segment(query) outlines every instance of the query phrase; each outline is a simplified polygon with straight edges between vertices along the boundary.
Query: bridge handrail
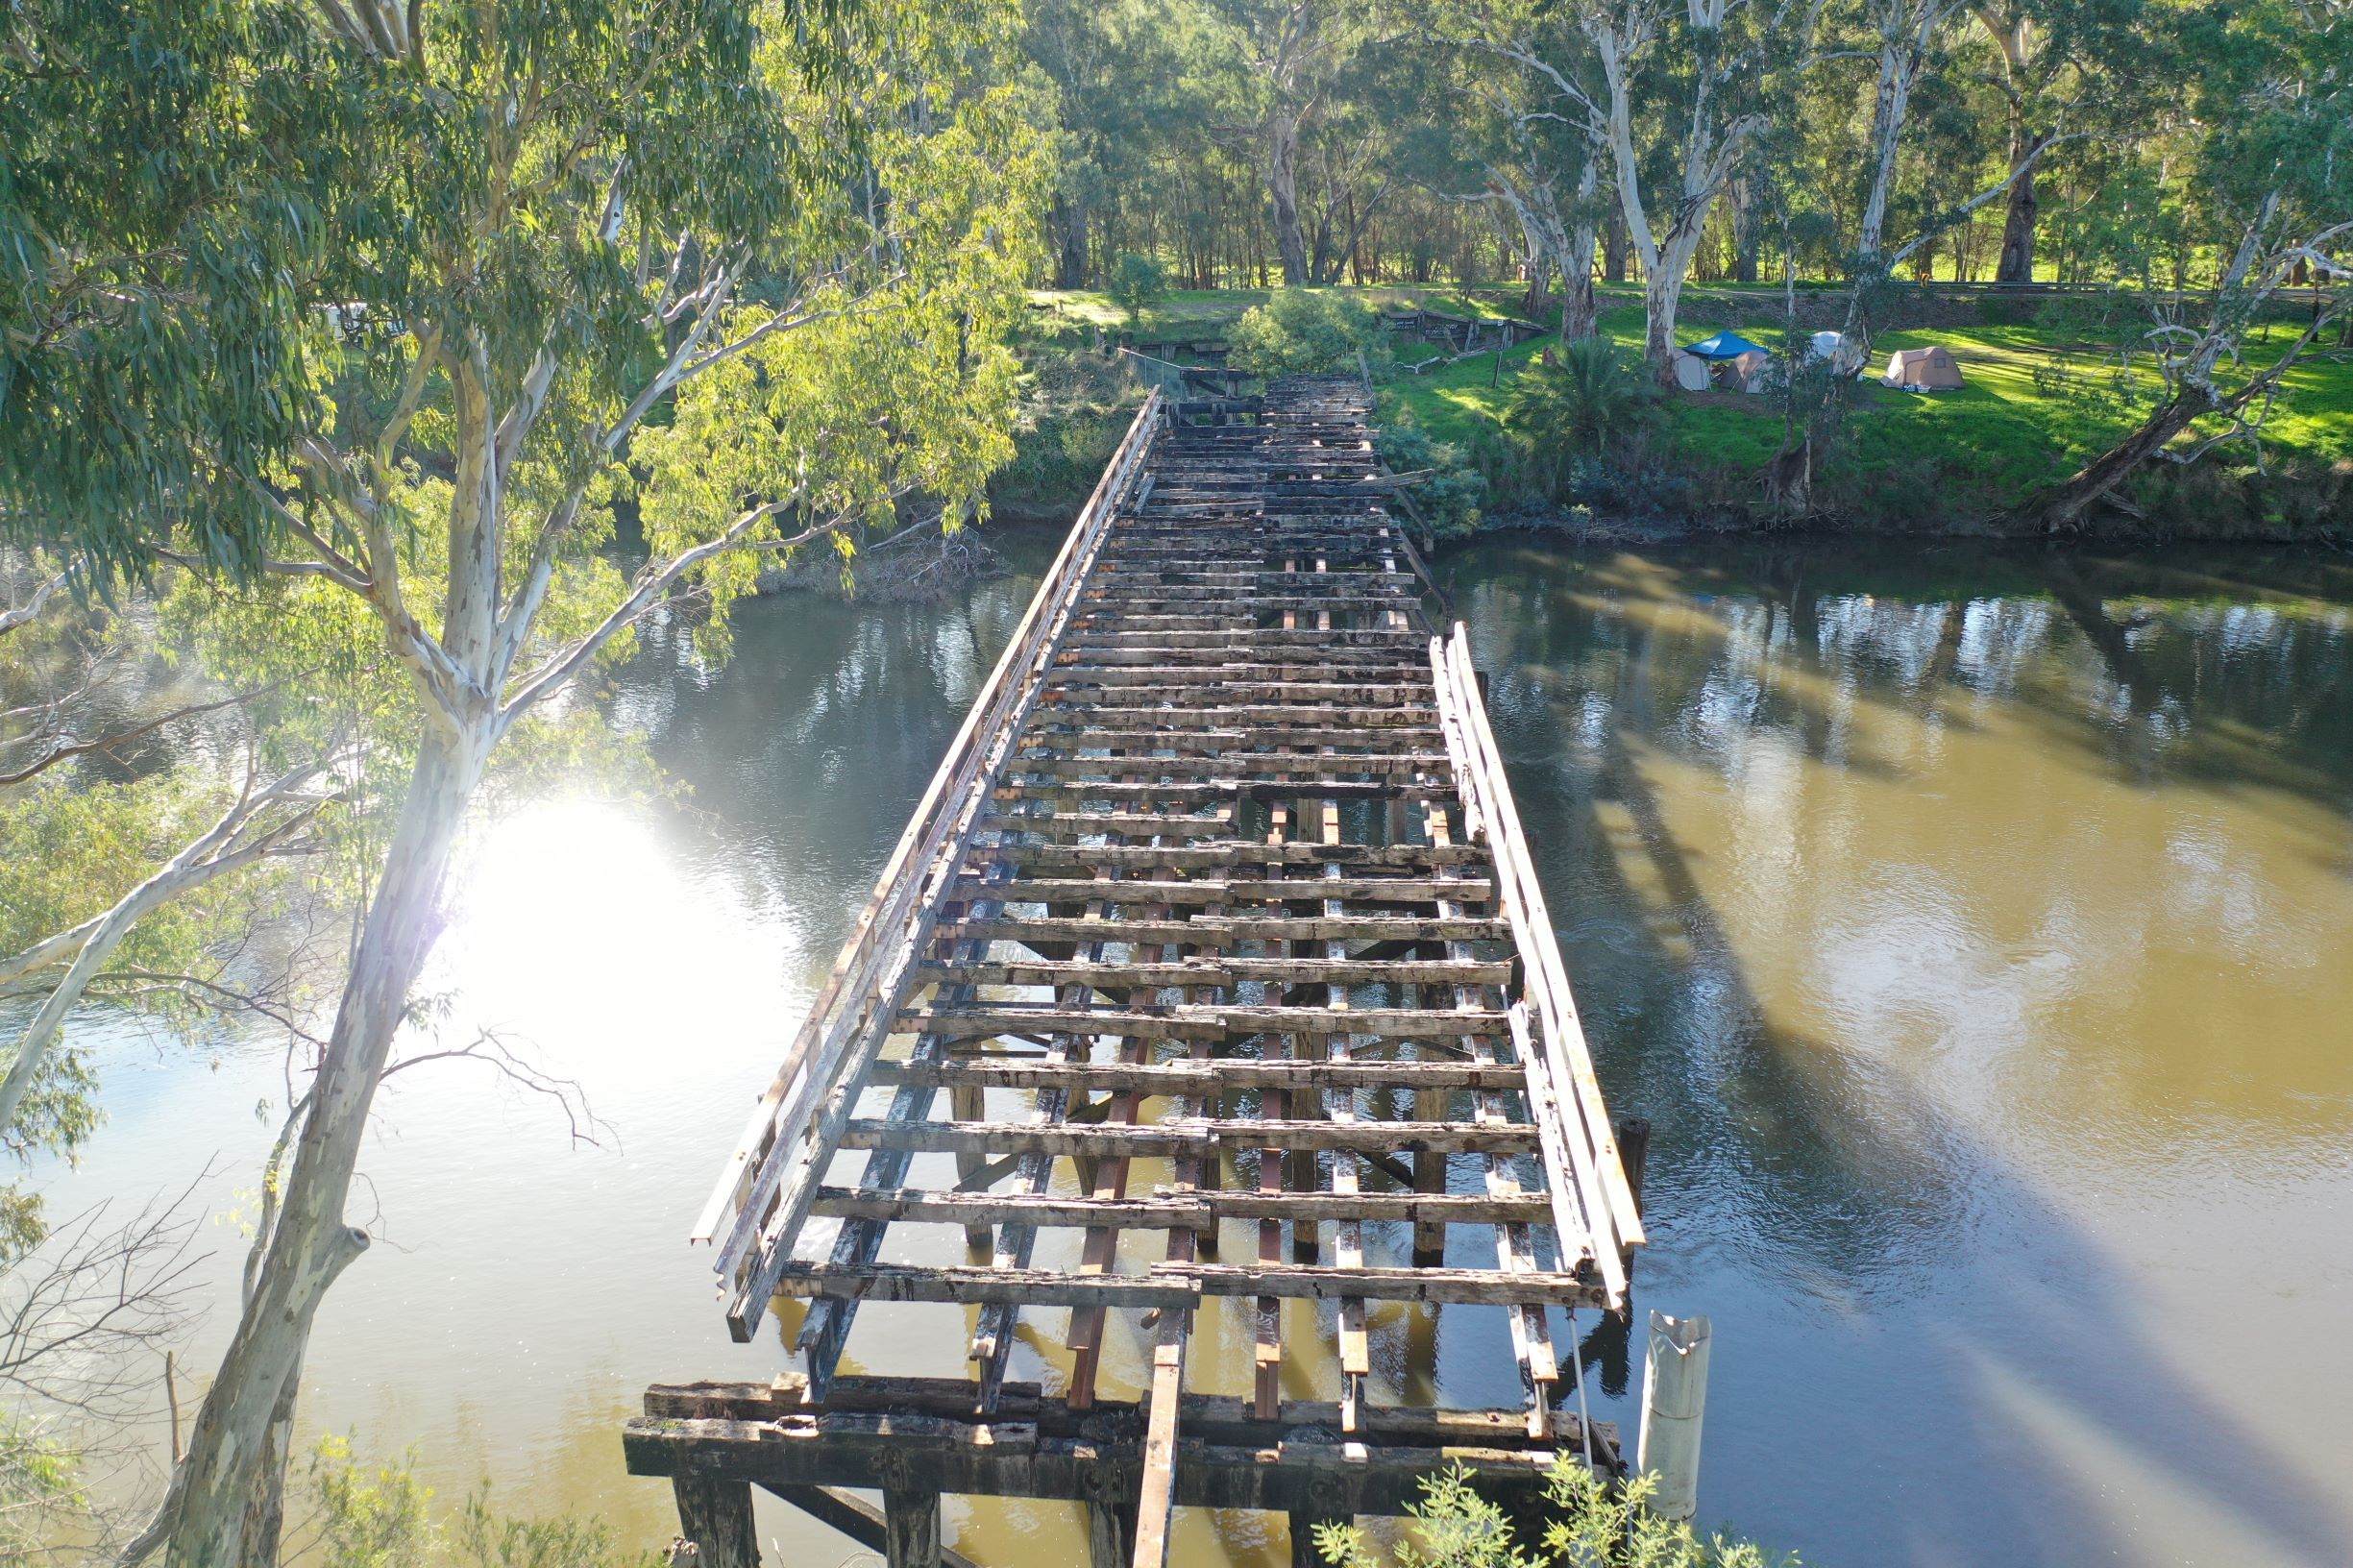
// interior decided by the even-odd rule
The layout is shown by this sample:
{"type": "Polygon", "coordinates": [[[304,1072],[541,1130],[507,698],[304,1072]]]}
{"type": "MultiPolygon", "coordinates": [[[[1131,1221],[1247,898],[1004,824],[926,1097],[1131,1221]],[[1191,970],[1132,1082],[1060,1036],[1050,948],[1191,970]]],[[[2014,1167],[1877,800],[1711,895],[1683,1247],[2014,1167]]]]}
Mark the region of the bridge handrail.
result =
{"type": "MultiPolygon", "coordinates": [[[[1565,1177],[1579,1193],[1597,1250],[1596,1262],[1613,1304],[1624,1299],[1626,1260],[1646,1238],[1599,1086],[1554,930],[1477,683],[1466,628],[1457,621],[1451,639],[1431,638],[1431,656],[1450,747],[1458,749],[1456,771],[1466,812],[1465,837],[1483,837],[1493,854],[1499,896],[1527,964],[1526,989],[1539,1036],[1535,1052],[1522,1028],[1514,1031],[1531,1081],[1532,1098],[1552,1100],[1558,1108],[1556,1124],[1567,1129],[1568,1171],[1548,1170],[1548,1182],[1557,1192],[1565,1177]]],[[[1531,1104],[1540,1128],[1554,1119],[1543,1106],[1531,1104]]],[[[1563,1232],[1564,1250],[1573,1239],[1563,1232]]]]}
{"type": "Polygon", "coordinates": [[[806,1213],[833,1142],[824,1130],[847,1115],[869,1066],[888,1035],[939,905],[924,894],[939,877],[951,873],[984,809],[994,778],[1060,647],[1081,585],[1161,422],[1164,398],[1156,389],[1146,401],[1074,524],[1050,572],[954,738],[767,1091],[762,1094],[689,1239],[717,1243],[713,1272],[735,1279],[742,1292],[728,1313],[741,1337],[749,1333],[743,1308],[770,1288],[806,1213]]]}

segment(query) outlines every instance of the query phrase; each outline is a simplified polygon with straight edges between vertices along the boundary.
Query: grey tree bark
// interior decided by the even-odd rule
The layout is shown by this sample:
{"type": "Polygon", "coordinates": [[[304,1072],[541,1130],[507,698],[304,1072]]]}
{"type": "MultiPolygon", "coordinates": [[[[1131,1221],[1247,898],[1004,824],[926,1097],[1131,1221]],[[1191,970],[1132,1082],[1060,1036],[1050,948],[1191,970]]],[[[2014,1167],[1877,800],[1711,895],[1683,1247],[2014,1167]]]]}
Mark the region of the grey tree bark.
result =
{"type": "Polygon", "coordinates": [[[1264,134],[1266,177],[1285,287],[1305,287],[1311,277],[1297,204],[1298,123],[1289,112],[1279,110],[1269,114],[1264,134]]]}

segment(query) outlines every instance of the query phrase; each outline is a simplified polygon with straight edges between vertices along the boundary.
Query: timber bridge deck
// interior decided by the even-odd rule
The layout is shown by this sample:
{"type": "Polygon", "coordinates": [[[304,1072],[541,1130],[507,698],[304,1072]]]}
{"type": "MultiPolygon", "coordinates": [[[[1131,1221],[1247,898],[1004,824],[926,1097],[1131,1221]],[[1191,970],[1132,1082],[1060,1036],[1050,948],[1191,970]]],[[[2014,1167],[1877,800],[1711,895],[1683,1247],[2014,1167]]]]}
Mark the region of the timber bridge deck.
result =
{"type": "Polygon", "coordinates": [[[1195,424],[1155,395],[1139,415],[943,763],[697,1228],[714,1249],[731,1331],[748,1340],[775,1297],[798,1298],[805,1373],[770,1384],[657,1385],[625,1437],[631,1471],[670,1477],[704,1568],[752,1568],[750,1485],[779,1493],[908,1565],[960,1560],[939,1543],[942,1492],[1080,1501],[1095,1566],[1164,1563],[1175,1504],[1287,1512],[1299,1561],[1311,1521],[1402,1511],[1425,1473],[1459,1461],[1500,1495],[1529,1496],[1557,1451],[1616,1467],[1615,1433],[1557,1405],[1556,1310],[1623,1311],[1640,1223],[1459,626],[1435,636],[1422,607],[1428,572],[1385,503],[1391,492],[1368,435],[1369,400],[1355,380],[1298,379],[1195,424]],[[1409,1365],[1377,1389],[1372,1344],[1382,1321],[1441,1311],[1504,1313],[1523,1392],[1516,1408],[1473,1411],[1385,1402],[1382,1393],[1433,1387],[1434,1367],[1409,1365]],[[958,1315],[968,1378],[836,1375],[862,1305],[958,1315]],[[1055,1311],[1070,1360],[1058,1388],[1011,1379],[1018,1318],[1055,1311]],[[1136,1399],[1097,1397],[1106,1347],[1135,1371],[1136,1399]],[[1188,1347],[1215,1322],[1195,1372],[1247,1395],[1187,1390],[1188,1347]],[[879,1514],[841,1489],[883,1486],[879,1514]]]}

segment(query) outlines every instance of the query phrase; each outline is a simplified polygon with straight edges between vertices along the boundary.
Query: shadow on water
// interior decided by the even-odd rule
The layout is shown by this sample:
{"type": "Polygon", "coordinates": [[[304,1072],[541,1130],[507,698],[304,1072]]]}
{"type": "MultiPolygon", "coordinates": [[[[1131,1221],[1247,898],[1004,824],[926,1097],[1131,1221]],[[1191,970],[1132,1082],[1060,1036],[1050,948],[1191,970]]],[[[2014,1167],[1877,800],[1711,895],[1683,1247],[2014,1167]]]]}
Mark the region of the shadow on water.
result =
{"type": "MultiPolygon", "coordinates": [[[[1926,1062],[1853,1034],[1847,1015],[1755,975],[1752,910],[1736,939],[1709,888],[1762,876],[1687,821],[1738,796],[1779,843],[1760,862],[1808,868],[1764,897],[1797,930],[1821,915],[1797,906],[1851,864],[1878,868],[1869,813],[1842,797],[1858,780],[1941,795],[1972,786],[1890,741],[1873,713],[1908,715],[1947,735],[1998,723],[2005,745],[2051,747],[2134,787],[2286,791],[2342,813],[2347,618],[2326,605],[2246,603],[2292,592],[2180,568],[2139,576],[2242,597],[2238,605],[2168,605],[2166,635],[2119,603],[2141,594],[2120,571],[2017,560],[1920,562],[1875,570],[1849,552],[1771,551],[1704,565],[1496,549],[1468,557],[1464,597],[1503,746],[1544,871],[1613,1110],[1653,1120],[1648,1201],[1654,1239],[1636,1282],[1646,1305],[1715,1314],[1718,1345],[1709,1421],[1708,1509],[1822,1563],[2340,1562],[2353,1507],[2296,1459],[2336,1419],[2322,1406],[2268,1420],[2193,1375],[2214,1340],[2263,1333],[2262,1301],[2221,1277],[2194,1321],[2153,1308],[2150,1271],[2065,1191],[2067,1160],[2024,1156],[2000,1113],[1952,1090],[1949,1060],[1972,1047],[1947,1030],[1926,1062]],[[1832,780],[1801,796],[1779,772],[1829,769],[1832,780]],[[2168,1518],[2186,1514],[2213,1545],[2168,1535],[2168,1518]]],[[[1615,1400],[1640,1389],[1624,1336],[1602,1330],[1583,1345],[1597,1390],[1615,1400]]],[[[2197,1268],[2186,1234],[2163,1269],[2197,1268]]],[[[2132,1071],[2129,1054],[2080,1071],[2132,1071]]],[[[1805,985],[1835,991],[1841,975],[1809,973],[1805,985]]],[[[2030,1030],[2015,1044],[2061,1052],[2030,1030]]]]}
{"type": "MultiPolygon", "coordinates": [[[[1016,625],[1037,582],[1035,571],[1020,571],[979,584],[957,606],[873,605],[800,591],[737,618],[733,653],[724,665],[705,672],[687,637],[668,627],[648,632],[613,703],[615,722],[653,737],[666,768],[687,786],[686,807],[725,837],[734,870],[751,902],[784,910],[832,907],[809,896],[811,885],[856,892],[846,906],[853,912],[905,825],[906,816],[1016,625]]],[[[829,963],[834,938],[817,943],[829,963]]]]}

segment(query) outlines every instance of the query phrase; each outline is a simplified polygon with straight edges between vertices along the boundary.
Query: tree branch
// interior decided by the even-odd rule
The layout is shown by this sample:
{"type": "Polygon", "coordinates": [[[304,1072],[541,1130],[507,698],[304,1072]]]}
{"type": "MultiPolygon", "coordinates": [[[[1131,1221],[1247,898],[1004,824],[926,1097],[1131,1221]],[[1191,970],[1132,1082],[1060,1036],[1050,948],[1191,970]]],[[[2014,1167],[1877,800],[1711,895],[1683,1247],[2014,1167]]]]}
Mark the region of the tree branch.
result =
{"type": "Polygon", "coordinates": [[[61,736],[49,751],[31,764],[12,772],[0,773],[0,787],[20,784],[55,765],[75,756],[104,752],[178,721],[244,704],[280,690],[281,683],[216,701],[180,707],[137,724],[87,742],[76,743],[61,736]]]}
{"type": "MultiPolygon", "coordinates": [[[[632,591],[597,627],[571,642],[527,678],[500,709],[499,733],[502,734],[533,704],[574,677],[618,633],[632,623],[663,593],[700,564],[737,546],[760,522],[797,503],[801,494],[797,490],[791,496],[751,507],[738,516],[715,538],[641,572],[632,591]]],[[[788,541],[777,541],[771,549],[803,543],[835,530],[848,520],[845,513],[788,541]]]]}
{"type": "Polygon", "coordinates": [[[23,606],[0,612],[0,635],[10,634],[37,618],[49,600],[68,579],[68,573],[61,572],[37,586],[23,606]]]}

